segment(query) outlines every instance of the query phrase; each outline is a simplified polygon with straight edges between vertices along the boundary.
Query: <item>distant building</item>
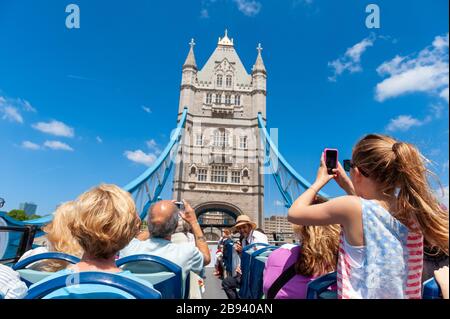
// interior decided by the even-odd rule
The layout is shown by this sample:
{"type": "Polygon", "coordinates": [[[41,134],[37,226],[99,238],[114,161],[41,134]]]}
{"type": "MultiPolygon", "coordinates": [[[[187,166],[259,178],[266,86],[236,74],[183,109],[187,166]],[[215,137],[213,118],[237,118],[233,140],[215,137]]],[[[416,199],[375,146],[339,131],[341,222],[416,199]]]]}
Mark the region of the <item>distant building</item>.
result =
{"type": "Polygon", "coordinates": [[[277,236],[277,239],[287,241],[291,241],[294,239],[293,232],[293,224],[287,221],[287,216],[271,216],[264,219],[264,230],[266,234],[269,238],[269,240],[274,240],[273,236],[274,232],[277,236]]]}
{"type": "Polygon", "coordinates": [[[26,215],[31,215],[35,214],[37,209],[37,205],[33,203],[29,203],[25,202],[26,203],[21,203],[19,209],[25,211],[26,215]]]}

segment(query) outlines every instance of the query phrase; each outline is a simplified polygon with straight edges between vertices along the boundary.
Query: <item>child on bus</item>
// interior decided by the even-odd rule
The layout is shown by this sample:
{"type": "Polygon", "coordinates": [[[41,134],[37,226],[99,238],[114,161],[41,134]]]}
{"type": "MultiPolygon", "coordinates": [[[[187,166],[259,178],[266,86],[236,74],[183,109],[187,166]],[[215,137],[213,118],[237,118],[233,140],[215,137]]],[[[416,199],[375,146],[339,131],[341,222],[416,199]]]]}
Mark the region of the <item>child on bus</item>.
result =
{"type": "Polygon", "coordinates": [[[448,217],[434,196],[427,181],[427,171],[422,156],[413,145],[395,140],[385,135],[371,134],[361,139],[353,149],[352,159],[344,161],[344,165],[350,172],[350,179],[340,164],[328,175],[323,153],[315,182],[293,204],[289,210],[288,217],[290,222],[301,225],[319,225],[338,224],[342,225],[338,262],[338,298],[421,298],[421,276],[423,264],[423,241],[448,253],[448,217]],[[322,204],[310,205],[316,194],[333,178],[347,192],[348,196],[339,197],[322,204]]]}

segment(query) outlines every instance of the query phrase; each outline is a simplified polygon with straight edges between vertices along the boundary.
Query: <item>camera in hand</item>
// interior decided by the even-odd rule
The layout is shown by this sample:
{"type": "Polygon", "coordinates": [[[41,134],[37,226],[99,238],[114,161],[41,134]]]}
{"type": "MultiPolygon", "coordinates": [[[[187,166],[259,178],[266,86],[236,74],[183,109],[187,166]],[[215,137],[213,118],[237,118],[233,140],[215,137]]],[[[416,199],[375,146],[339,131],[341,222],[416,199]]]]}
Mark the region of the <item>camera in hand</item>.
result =
{"type": "Polygon", "coordinates": [[[184,203],[182,201],[178,201],[174,203],[178,208],[179,210],[183,211],[185,210],[184,203]]]}
{"type": "Polygon", "coordinates": [[[329,148],[325,149],[325,161],[327,169],[328,174],[333,174],[332,170],[336,168],[337,168],[338,154],[338,150],[336,149],[327,149],[329,148]]]}

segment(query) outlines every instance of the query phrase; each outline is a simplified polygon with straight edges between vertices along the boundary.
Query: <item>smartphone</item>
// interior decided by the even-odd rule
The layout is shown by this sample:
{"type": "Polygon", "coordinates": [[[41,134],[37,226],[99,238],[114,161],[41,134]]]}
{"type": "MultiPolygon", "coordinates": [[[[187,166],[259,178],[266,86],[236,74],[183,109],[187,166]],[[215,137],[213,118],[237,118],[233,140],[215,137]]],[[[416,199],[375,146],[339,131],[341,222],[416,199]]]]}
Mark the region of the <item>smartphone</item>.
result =
{"type": "Polygon", "coordinates": [[[331,149],[327,148],[324,150],[325,154],[325,161],[327,168],[328,174],[333,174],[332,169],[333,169],[337,168],[338,156],[338,150],[336,149],[331,149]]]}

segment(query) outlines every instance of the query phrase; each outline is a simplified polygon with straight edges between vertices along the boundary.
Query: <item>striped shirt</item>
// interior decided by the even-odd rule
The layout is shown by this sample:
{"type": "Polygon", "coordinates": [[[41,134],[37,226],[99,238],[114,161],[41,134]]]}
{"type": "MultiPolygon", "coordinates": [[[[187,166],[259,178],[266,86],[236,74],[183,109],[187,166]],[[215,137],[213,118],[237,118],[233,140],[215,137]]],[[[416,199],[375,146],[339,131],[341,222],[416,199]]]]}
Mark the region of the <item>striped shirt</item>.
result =
{"type": "Polygon", "coordinates": [[[4,265],[0,265],[0,298],[7,299],[21,299],[25,297],[28,293],[28,289],[25,283],[21,281],[19,273],[4,265]]]}
{"type": "Polygon", "coordinates": [[[337,273],[338,299],[354,299],[358,298],[369,299],[414,299],[421,298],[421,278],[423,266],[423,237],[417,226],[409,229],[397,220],[387,211],[374,201],[361,199],[363,228],[365,249],[362,265],[355,265],[345,248],[344,241],[344,233],[341,233],[337,273]]]}

